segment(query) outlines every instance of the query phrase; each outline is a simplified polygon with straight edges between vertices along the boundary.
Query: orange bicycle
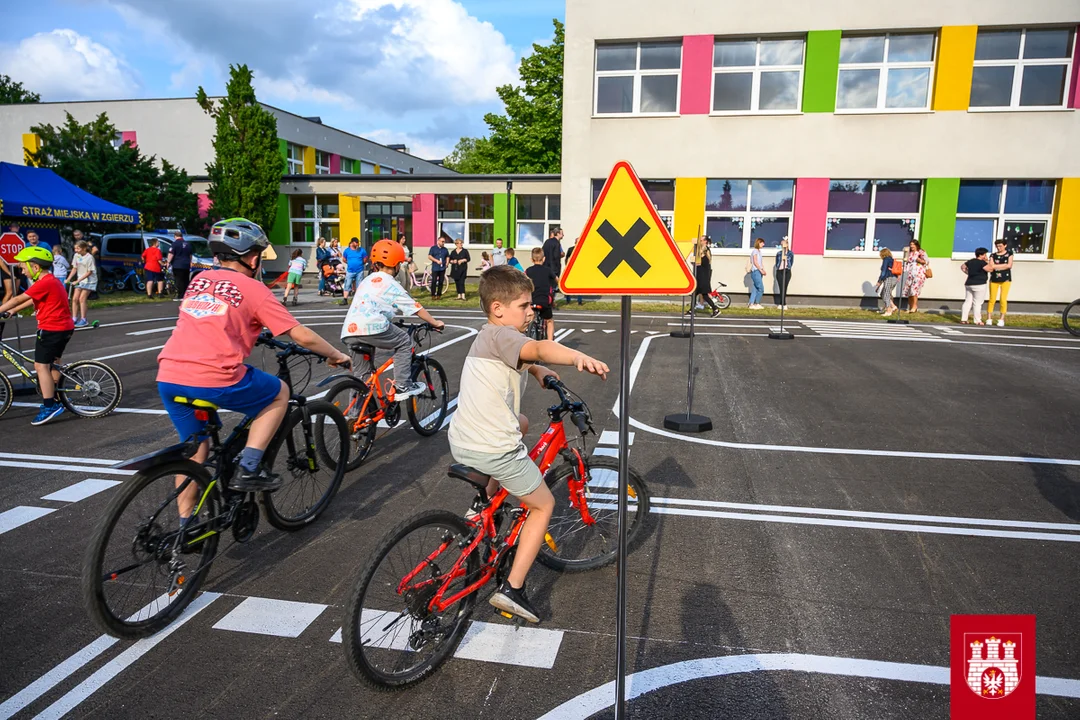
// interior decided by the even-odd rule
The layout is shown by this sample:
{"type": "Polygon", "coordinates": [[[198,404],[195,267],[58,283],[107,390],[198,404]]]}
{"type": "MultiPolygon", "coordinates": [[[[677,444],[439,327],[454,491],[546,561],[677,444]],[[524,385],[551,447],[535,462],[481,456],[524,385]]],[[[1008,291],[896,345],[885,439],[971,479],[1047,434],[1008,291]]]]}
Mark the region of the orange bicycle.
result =
{"type": "MultiPolygon", "coordinates": [[[[353,364],[359,376],[335,376],[322,381],[320,386],[336,381],[327,394],[327,400],[344,414],[350,433],[350,450],[346,470],[355,470],[367,457],[374,443],[380,422],[391,428],[397,425],[401,418],[400,404],[395,398],[394,382],[387,374],[393,360],[389,359],[376,369],[374,362],[375,348],[367,343],[355,342],[349,344],[349,348],[357,357],[353,364]]],[[[409,380],[419,382],[426,386],[425,392],[406,399],[406,409],[409,422],[420,436],[432,436],[441,428],[448,412],[449,398],[449,387],[446,374],[440,363],[423,353],[417,353],[417,346],[421,346],[431,331],[439,331],[428,323],[405,323],[396,320],[394,324],[407,331],[413,342],[412,359],[408,374],[409,380]]]]}

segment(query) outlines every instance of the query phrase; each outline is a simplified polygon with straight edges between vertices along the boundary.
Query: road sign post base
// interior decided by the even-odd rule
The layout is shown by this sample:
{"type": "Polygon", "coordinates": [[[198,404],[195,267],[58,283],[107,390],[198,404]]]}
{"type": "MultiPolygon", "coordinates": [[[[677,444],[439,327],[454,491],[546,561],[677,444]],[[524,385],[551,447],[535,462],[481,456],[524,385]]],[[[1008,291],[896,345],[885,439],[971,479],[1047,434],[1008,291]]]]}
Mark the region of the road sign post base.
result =
{"type": "Polygon", "coordinates": [[[691,335],[690,331],[686,330],[675,330],[670,332],[670,337],[674,338],[678,338],[685,339],[690,337],[691,335]]]}
{"type": "Polygon", "coordinates": [[[713,428],[711,419],[705,416],[695,414],[683,413],[670,414],[664,418],[664,428],[678,432],[697,433],[709,431],[713,428]]]}
{"type": "Polygon", "coordinates": [[[780,331],[773,331],[767,334],[769,339],[780,340],[789,340],[794,339],[794,335],[791,332],[784,330],[780,331]]]}

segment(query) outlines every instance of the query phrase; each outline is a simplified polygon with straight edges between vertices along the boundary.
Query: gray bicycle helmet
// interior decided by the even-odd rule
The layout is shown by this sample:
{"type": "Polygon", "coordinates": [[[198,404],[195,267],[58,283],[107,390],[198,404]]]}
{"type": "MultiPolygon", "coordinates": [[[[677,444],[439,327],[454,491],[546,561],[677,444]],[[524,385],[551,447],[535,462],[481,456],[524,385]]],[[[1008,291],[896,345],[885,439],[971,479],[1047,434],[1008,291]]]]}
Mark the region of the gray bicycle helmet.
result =
{"type": "Polygon", "coordinates": [[[242,257],[257,249],[264,250],[269,244],[269,240],[260,226],[253,222],[244,218],[229,218],[218,222],[213,225],[209,238],[209,245],[212,252],[216,255],[223,255],[237,257],[242,257]]]}

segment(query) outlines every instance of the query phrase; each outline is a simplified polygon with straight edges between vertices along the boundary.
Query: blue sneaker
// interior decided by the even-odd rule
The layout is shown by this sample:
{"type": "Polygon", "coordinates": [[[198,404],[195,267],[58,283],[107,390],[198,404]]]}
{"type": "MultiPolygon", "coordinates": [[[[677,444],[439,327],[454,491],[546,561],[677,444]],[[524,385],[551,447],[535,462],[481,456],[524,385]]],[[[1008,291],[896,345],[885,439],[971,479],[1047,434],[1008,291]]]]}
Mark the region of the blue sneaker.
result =
{"type": "Polygon", "coordinates": [[[31,424],[35,426],[42,425],[50,421],[63,413],[65,409],[62,404],[57,403],[51,407],[41,405],[38,413],[31,424]]]}

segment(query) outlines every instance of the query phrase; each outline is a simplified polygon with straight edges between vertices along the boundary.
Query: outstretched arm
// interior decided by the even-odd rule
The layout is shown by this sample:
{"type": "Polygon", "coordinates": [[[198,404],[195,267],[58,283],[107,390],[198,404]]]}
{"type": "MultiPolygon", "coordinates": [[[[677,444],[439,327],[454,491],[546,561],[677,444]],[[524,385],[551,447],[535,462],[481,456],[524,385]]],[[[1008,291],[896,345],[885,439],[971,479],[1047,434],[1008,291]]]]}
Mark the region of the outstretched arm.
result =
{"type": "Polygon", "coordinates": [[[519,358],[522,362],[572,366],[577,368],[579,372],[583,371],[597,375],[605,379],[609,369],[606,364],[581,352],[571,349],[551,340],[531,341],[524,345],[520,351],[519,358]]]}

